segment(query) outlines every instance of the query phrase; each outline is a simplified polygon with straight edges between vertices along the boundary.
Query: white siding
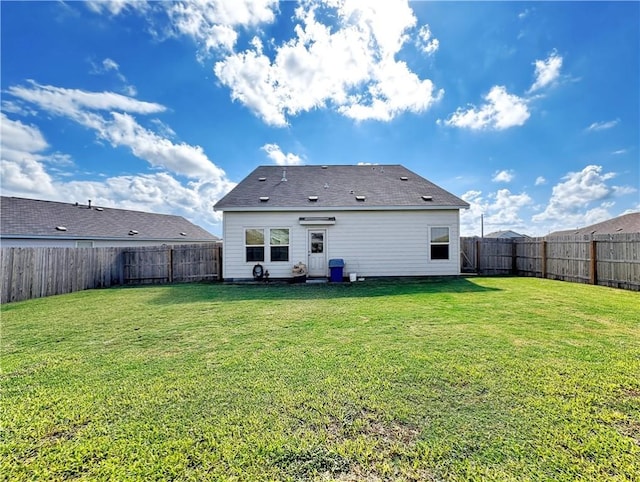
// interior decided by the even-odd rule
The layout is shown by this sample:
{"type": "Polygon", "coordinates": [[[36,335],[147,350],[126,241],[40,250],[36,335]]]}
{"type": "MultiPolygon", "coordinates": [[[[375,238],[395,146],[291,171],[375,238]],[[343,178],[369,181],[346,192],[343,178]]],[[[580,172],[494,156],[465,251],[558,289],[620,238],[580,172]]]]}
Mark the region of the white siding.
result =
{"type": "Polygon", "coordinates": [[[459,210],[407,211],[288,212],[252,213],[224,212],[223,231],[224,246],[223,253],[223,278],[228,279],[251,279],[254,262],[245,263],[244,229],[249,228],[290,228],[290,262],[269,262],[268,246],[265,250],[265,262],[261,263],[270,273],[271,278],[290,278],[293,264],[301,261],[307,264],[307,233],[309,229],[316,228],[327,229],[326,247],[327,259],[342,258],[345,262],[344,275],[354,271],[360,276],[408,276],[459,275],[459,210]],[[430,260],[429,228],[437,226],[450,228],[449,260],[430,260]],[[335,225],[319,226],[305,226],[298,224],[301,216],[336,216],[335,225]]]}

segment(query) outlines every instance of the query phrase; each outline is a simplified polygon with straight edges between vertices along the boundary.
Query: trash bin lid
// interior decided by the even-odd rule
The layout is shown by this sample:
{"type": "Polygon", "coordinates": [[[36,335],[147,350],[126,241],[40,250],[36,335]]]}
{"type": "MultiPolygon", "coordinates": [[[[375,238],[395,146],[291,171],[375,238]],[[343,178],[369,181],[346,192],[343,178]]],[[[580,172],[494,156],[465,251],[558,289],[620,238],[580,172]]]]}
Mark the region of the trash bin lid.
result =
{"type": "Polygon", "coordinates": [[[345,264],[343,259],[330,259],[329,262],[329,268],[333,268],[344,267],[345,264]]]}

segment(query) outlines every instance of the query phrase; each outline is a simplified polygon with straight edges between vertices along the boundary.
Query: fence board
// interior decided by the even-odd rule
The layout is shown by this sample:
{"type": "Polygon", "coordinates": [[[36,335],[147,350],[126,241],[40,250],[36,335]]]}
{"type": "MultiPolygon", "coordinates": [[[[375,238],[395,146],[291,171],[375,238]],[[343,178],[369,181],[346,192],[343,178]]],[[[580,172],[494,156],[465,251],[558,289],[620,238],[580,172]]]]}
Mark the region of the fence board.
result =
{"type": "Polygon", "coordinates": [[[74,291],[128,284],[155,283],[165,283],[169,281],[169,272],[175,272],[174,281],[214,281],[221,280],[221,243],[207,243],[209,244],[153,247],[66,248],[0,248],[0,267],[2,271],[0,279],[0,302],[4,303],[73,292],[74,291]],[[172,257],[174,261],[172,266],[167,264],[172,257]]]}
{"type": "Polygon", "coordinates": [[[474,272],[485,275],[498,275],[515,274],[521,276],[543,277],[574,282],[589,283],[632,290],[640,291],[640,233],[587,236],[567,236],[540,238],[497,239],[491,238],[461,238],[461,272],[474,272]]]}

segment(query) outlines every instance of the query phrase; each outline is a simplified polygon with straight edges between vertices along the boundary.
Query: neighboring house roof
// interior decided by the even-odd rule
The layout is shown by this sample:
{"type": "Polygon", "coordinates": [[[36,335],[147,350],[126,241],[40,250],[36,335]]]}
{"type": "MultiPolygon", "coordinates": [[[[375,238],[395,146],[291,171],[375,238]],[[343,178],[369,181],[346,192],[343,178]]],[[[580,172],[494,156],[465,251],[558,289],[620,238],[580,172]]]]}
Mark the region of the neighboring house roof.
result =
{"type": "Polygon", "coordinates": [[[515,232],[511,230],[503,230],[501,231],[497,231],[484,235],[485,238],[496,238],[503,239],[524,238],[529,238],[529,236],[515,232]]]}
{"type": "Polygon", "coordinates": [[[85,205],[2,196],[0,200],[1,213],[0,217],[1,223],[0,236],[6,238],[44,238],[67,239],[151,240],[177,243],[182,242],[213,242],[219,239],[202,228],[191,223],[181,216],[169,215],[85,205]]]}
{"type": "Polygon", "coordinates": [[[250,211],[330,209],[353,210],[388,209],[452,209],[469,208],[468,203],[420,176],[400,165],[309,165],[305,166],[259,166],[213,207],[217,210],[226,211],[250,211]]]}
{"type": "Polygon", "coordinates": [[[605,221],[581,228],[569,230],[557,231],[549,234],[548,236],[579,235],[592,235],[607,234],[630,233],[640,233],[640,212],[622,215],[605,221]]]}

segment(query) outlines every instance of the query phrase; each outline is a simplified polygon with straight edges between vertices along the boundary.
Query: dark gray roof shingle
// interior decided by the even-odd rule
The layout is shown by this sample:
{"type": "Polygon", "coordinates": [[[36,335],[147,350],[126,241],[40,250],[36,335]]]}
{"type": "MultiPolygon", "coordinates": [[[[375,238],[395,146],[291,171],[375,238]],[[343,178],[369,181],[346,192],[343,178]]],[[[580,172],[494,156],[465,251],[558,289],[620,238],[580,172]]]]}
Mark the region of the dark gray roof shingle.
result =
{"type": "Polygon", "coordinates": [[[1,196],[1,236],[6,237],[16,236],[23,237],[44,237],[102,239],[122,239],[153,240],[177,242],[207,241],[212,242],[220,239],[210,233],[180,216],[160,214],[95,206],[79,205],[68,203],[1,196]],[[58,226],[66,227],[66,231],[56,230],[58,226]],[[132,236],[128,233],[132,230],[138,233],[132,236]]]}
{"type": "Polygon", "coordinates": [[[468,203],[413,172],[400,165],[336,165],[322,166],[308,165],[304,166],[259,166],[214,206],[216,210],[263,210],[289,208],[300,210],[326,209],[423,208],[469,208],[468,203]],[[309,200],[310,196],[317,196],[317,200],[309,200]],[[364,196],[364,200],[359,200],[358,196],[364,196]],[[423,196],[431,197],[426,201],[423,196]]]}
{"type": "Polygon", "coordinates": [[[607,234],[630,233],[640,233],[640,212],[635,213],[630,213],[598,223],[581,228],[553,232],[547,236],[577,235],[594,235],[607,234]]]}

